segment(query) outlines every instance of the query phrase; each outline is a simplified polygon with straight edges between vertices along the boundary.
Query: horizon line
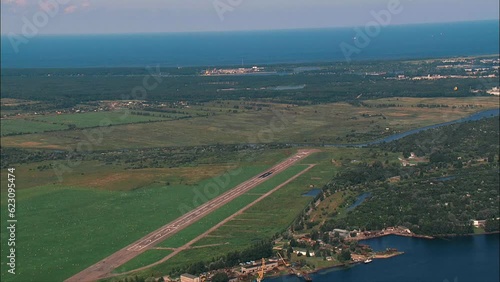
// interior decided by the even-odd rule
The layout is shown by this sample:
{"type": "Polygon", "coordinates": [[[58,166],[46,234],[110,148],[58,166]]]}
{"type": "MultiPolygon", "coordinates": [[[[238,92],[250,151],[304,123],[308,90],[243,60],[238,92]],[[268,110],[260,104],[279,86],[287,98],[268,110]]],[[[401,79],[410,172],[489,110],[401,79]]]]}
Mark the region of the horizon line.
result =
{"type": "MultiPolygon", "coordinates": [[[[364,25],[351,25],[347,26],[314,27],[285,28],[257,29],[248,29],[226,30],[214,30],[182,31],[149,32],[148,31],[140,32],[129,32],[101,33],[54,33],[38,34],[39,37],[48,36],[105,36],[128,35],[155,35],[174,34],[197,33],[223,33],[246,32],[265,32],[284,31],[307,30],[315,30],[338,29],[345,29],[362,27],[364,25]]],[[[464,23],[491,22],[495,21],[500,23],[500,18],[493,19],[469,20],[456,21],[428,22],[413,23],[391,24],[385,27],[410,26],[432,25],[437,24],[455,24],[464,23]]],[[[1,32],[0,37],[7,37],[12,34],[17,34],[12,32],[6,33],[1,32]]]]}

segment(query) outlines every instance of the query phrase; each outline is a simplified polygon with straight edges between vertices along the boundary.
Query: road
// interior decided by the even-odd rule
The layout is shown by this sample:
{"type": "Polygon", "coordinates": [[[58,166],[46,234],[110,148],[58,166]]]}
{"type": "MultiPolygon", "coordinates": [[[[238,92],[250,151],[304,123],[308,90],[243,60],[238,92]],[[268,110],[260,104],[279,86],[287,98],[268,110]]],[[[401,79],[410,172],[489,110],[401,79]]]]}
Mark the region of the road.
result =
{"type": "Polygon", "coordinates": [[[114,269],[125,263],[164,240],[168,238],[201,219],[212,212],[247,192],[262,183],[285,170],[302,159],[317,151],[313,149],[301,150],[296,154],[262,173],[259,174],[217,197],[203,204],[162,227],[152,232],[144,237],[120,250],[66,280],[67,282],[80,281],[95,281],[109,276],[114,269]],[[273,173],[262,178],[262,174],[267,174],[268,171],[273,173]]]}

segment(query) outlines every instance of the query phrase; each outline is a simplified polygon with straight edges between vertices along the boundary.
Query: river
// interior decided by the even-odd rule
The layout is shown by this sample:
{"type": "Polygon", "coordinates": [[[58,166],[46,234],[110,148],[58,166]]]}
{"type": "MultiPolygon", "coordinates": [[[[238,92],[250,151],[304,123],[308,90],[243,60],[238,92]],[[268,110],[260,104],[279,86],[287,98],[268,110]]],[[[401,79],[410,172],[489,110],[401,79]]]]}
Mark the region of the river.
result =
{"type": "MultiPolygon", "coordinates": [[[[321,271],[310,276],[314,282],[437,282],[488,282],[499,281],[499,265],[500,237],[498,233],[489,235],[484,235],[457,237],[450,239],[436,239],[432,240],[416,238],[395,236],[387,236],[363,241],[362,243],[370,245],[374,250],[384,250],[390,246],[406,253],[389,259],[376,259],[370,264],[359,264],[346,268],[334,268],[321,271]]],[[[290,276],[268,279],[263,282],[292,282],[305,280],[290,276]]]]}
{"type": "Polygon", "coordinates": [[[500,115],[500,109],[490,109],[473,114],[467,117],[452,121],[443,123],[436,124],[415,129],[400,133],[395,134],[379,139],[365,143],[353,144],[308,144],[300,143],[288,144],[292,146],[305,147],[317,146],[330,147],[362,147],[395,141],[414,134],[427,130],[441,127],[454,124],[466,122],[479,120],[500,115]]]}

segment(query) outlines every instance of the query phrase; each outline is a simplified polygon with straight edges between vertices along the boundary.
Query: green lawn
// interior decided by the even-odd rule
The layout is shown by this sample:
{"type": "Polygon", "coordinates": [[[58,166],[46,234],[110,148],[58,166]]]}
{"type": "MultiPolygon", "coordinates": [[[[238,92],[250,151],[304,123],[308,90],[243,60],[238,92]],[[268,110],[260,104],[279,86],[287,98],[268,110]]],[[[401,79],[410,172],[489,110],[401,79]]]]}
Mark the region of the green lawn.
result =
{"type": "Polygon", "coordinates": [[[485,232],[484,228],[476,227],[474,227],[474,234],[484,234],[485,232]]]}

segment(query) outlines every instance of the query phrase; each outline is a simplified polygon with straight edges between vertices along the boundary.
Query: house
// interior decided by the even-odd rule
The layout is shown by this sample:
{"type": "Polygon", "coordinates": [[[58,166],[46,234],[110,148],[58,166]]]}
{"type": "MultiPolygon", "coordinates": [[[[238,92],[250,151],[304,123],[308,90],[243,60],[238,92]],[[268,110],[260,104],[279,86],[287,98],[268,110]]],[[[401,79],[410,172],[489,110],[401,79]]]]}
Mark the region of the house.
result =
{"type": "MultiPolygon", "coordinates": [[[[298,255],[301,254],[299,255],[307,256],[307,252],[308,252],[306,249],[303,249],[295,248],[293,252],[298,255]]],[[[314,251],[309,251],[309,254],[311,257],[315,256],[315,255],[314,251]]]]}
{"type": "Polygon", "coordinates": [[[340,237],[348,237],[350,232],[348,230],[338,229],[333,229],[333,232],[330,232],[330,236],[334,236],[336,232],[337,233],[338,233],[340,237]]]}
{"type": "Polygon", "coordinates": [[[485,226],[486,222],[486,220],[471,220],[472,223],[474,227],[478,228],[483,227],[485,226]]]}
{"type": "Polygon", "coordinates": [[[201,281],[199,277],[198,276],[190,275],[192,274],[185,273],[180,276],[181,282],[199,282],[201,281]]]}
{"type": "Polygon", "coordinates": [[[311,239],[312,238],[303,237],[298,239],[297,238],[297,242],[306,244],[310,246],[314,246],[316,243],[316,241],[311,239]]]}

